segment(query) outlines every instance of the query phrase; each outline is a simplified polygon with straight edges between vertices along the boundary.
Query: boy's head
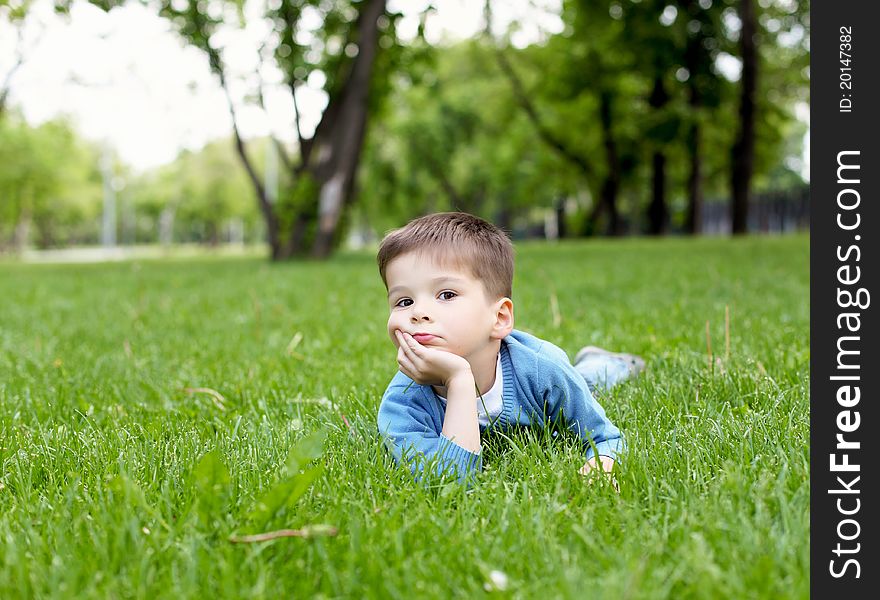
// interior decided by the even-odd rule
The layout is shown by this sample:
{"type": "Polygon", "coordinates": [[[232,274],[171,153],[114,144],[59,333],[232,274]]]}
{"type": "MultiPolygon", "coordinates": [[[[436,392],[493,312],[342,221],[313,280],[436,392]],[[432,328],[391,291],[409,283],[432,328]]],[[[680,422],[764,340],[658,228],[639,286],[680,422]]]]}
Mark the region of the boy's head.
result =
{"type": "Polygon", "coordinates": [[[489,300],[512,296],[512,283],[514,267],[513,247],[507,235],[495,225],[470,214],[458,212],[432,214],[415,219],[402,228],[391,231],[382,241],[377,256],[377,260],[381,277],[388,289],[387,265],[398,256],[413,252],[430,259],[438,265],[468,270],[473,277],[481,282],[489,300]]]}
{"type": "Polygon", "coordinates": [[[395,331],[409,333],[421,344],[447,350],[474,362],[487,362],[498,349],[498,343],[513,329],[513,305],[510,299],[513,273],[513,247],[504,232],[486,221],[465,213],[438,213],[415,219],[402,228],[392,231],[382,241],[377,257],[380,273],[388,291],[390,314],[388,324],[389,336],[397,346],[395,331]]]}

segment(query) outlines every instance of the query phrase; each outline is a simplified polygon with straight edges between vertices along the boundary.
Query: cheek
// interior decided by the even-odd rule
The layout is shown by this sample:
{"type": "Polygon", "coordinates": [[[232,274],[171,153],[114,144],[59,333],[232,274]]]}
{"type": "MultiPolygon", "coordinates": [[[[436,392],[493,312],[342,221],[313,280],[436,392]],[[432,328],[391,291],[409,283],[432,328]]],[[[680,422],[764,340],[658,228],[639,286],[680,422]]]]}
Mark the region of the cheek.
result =
{"type": "Polygon", "coordinates": [[[387,325],[387,331],[389,336],[396,349],[399,345],[394,332],[398,329],[402,329],[398,322],[399,320],[397,316],[392,313],[389,317],[387,325]]]}

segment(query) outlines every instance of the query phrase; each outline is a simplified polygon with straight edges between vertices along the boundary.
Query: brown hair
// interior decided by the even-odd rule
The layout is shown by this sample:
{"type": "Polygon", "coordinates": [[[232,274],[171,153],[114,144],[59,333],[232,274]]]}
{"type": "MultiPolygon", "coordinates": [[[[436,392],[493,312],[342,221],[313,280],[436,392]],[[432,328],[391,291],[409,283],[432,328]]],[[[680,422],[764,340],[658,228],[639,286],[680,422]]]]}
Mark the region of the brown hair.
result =
{"type": "Polygon", "coordinates": [[[427,215],[413,220],[403,227],[389,232],[382,241],[376,257],[381,277],[387,288],[386,269],[390,261],[409,252],[429,252],[433,258],[444,264],[452,264],[468,268],[472,275],[481,281],[488,296],[492,299],[512,296],[512,283],[514,266],[513,247],[505,232],[487,221],[464,212],[447,212],[427,215]]]}

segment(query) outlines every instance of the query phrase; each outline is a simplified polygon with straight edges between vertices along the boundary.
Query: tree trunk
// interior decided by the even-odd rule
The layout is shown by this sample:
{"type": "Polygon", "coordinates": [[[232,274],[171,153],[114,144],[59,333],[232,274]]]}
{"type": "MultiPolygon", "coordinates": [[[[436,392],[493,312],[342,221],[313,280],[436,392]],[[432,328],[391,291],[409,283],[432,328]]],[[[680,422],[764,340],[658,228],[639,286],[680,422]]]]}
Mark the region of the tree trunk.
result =
{"type": "Polygon", "coordinates": [[[370,0],[359,14],[357,25],[358,55],[354,58],[351,73],[336,100],[336,105],[331,101],[315,134],[311,156],[318,162],[309,168],[319,183],[318,213],[317,230],[311,252],[313,256],[321,258],[328,256],[332,250],[341,216],[345,207],[350,203],[364,138],[369,107],[368,100],[372,71],[377,51],[379,32],[378,19],[385,11],[386,0],[370,0]]]}
{"type": "Polygon", "coordinates": [[[559,198],[554,207],[554,216],[556,223],[557,236],[559,240],[567,237],[567,231],[565,209],[565,198],[559,198]]]}
{"type": "Polygon", "coordinates": [[[213,49],[209,49],[208,53],[212,68],[218,75],[222,87],[226,96],[232,122],[235,146],[237,152],[253,187],[266,227],[267,240],[270,246],[271,257],[273,261],[285,258],[279,228],[278,217],[275,211],[277,207],[271,203],[268,194],[247,153],[244,141],[240,134],[234,107],[220,59],[219,53],[213,49]]]}
{"type": "MultiPolygon", "coordinates": [[[[302,163],[293,168],[293,179],[307,178],[316,184],[318,190],[304,189],[299,208],[291,217],[288,231],[281,230],[280,203],[271,200],[248,155],[245,143],[240,134],[233,104],[218,50],[208,46],[207,50],[213,71],[218,75],[226,96],[232,121],[236,149],[250,180],[266,225],[266,232],[273,262],[306,254],[308,244],[314,231],[311,254],[324,259],[332,250],[342,213],[352,200],[355,178],[365,135],[371,77],[378,46],[380,16],[385,12],[386,0],[368,0],[359,12],[352,41],[357,43],[358,53],[352,61],[349,73],[338,93],[333,94],[311,139],[299,138],[302,163]]],[[[296,107],[295,87],[292,83],[293,102],[296,107]]]]}
{"type": "MultiPolygon", "coordinates": [[[[19,49],[18,54],[15,62],[12,67],[7,73],[2,84],[0,84],[0,121],[4,118],[8,105],[8,98],[11,87],[11,82],[14,75],[24,62],[24,58],[19,49]]],[[[22,46],[22,23],[20,20],[17,26],[18,32],[18,46],[22,46]]]]}
{"type": "Polygon", "coordinates": [[[743,64],[739,113],[740,130],[732,150],[732,200],[731,213],[733,234],[738,235],[746,233],[748,217],[748,203],[750,192],[750,186],[754,165],[756,95],[758,71],[758,60],[756,40],[757,28],[757,19],[753,0],[739,0],[739,15],[742,23],[740,43],[743,64]]]}
{"type": "Polygon", "coordinates": [[[604,234],[614,236],[621,235],[622,231],[617,202],[621,178],[621,169],[618,151],[612,128],[613,120],[613,95],[607,91],[603,91],[600,95],[600,120],[604,152],[607,171],[602,183],[598,202],[588,218],[588,231],[595,231],[599,221],[604,213],[608,212],[608,219],[604,234]]]}
{"type": "MultiPolygon", "coordinates": [[[[662,147],[658,146],[654,151],[652,157],[652,198],[648,210],[648,232],[653,235],[661,235],[667,232],[668,214],[665,195],[666,183],[666,157],[662,147]]],[[[669,97],[663,82],[662,75],[655,75],[654,86],[649,101],[650,105],[658,112],[667,104],[669,97]]],[[[655,143],[662,144],[659,140],[655,143]]]]}
{"type": "MultiPolygon", "coordinates": [[[[702,180],[701,135],[700,124],[696,121],[691,126],[689,137],[690,167],[687,186],[688,190],[688,204],[685,227],[685,231],[690,234],[695,235],[702,233],[703,205],[702,180]]],[[[692,104],[692,109],[697,109],[692,104]]]]}
{"type": "Polygon", "coordinates": [[[649,234],[654,235],[663,235],[666,231],[667,214],[665,198],[666,178],[666,157],[664,153],[660,151],[654,151],[652,158],[652,199],[648,210],[649,234]]]}
{"type": "Polygon", "coordinates": [[[220,240],[220,228],[218,222],[208,222],[207,225],[207,237],[206,241],[208,246],[215,248],[219,246],[220,240]]]}
{"type": "Polygon", "coordinates": [[[26,249],[30,241],[31,221],[30,211],[25,209],[20,216],[15,226],[13,234],[12,245],[14,251],[20,253],[26,249]]]}
{"type": "MultiPolygon", "coordinates": [[[[685,223],[685,232],[691,235],[699,235],[702,231],[703,208],[702,169],[702,146],[701,115],[703,100],[700,90],[701,77],[710,71],[712,60],[704,46],[706,36],[702,27],[699,30],[689,34],[684,55],[685,66],[690,74],[688,81],[688,102],[691,122],[688,134],[689,169],[687,184],[688,199],[685,223]]],[[[704,12],[693,0],[688,0],[682,3],[682,7],[687,14],[693,17],[704,12]]]]}
{"type": "Polygon", "coordinates": [[[170,246],[173,242],[173,234],[175,214],[175,209],[174,204],[164,207],[159,216],[158,223],[158,234],[160,245],[165,246],[170,246]]]}

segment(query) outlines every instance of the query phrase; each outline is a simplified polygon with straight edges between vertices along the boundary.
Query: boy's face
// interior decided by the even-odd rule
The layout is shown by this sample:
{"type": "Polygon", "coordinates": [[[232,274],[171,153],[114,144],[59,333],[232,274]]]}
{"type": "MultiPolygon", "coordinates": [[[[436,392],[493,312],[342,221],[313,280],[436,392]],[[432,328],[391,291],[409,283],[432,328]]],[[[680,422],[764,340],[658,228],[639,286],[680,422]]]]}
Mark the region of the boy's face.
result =
{"type": "Polygon", "coordinates": [[[478,356],[504,335],[495,327],[499,304],[505,299],[490,300],[485,293],[483,284],[466,269],[440,266],[426,254],[411,252],[397,257],[388,263],[386,270],[389,309],[388,333],[396,347],[395,329],[411,334],[420,344],[451,352],[468,359],[478,356]]]}

